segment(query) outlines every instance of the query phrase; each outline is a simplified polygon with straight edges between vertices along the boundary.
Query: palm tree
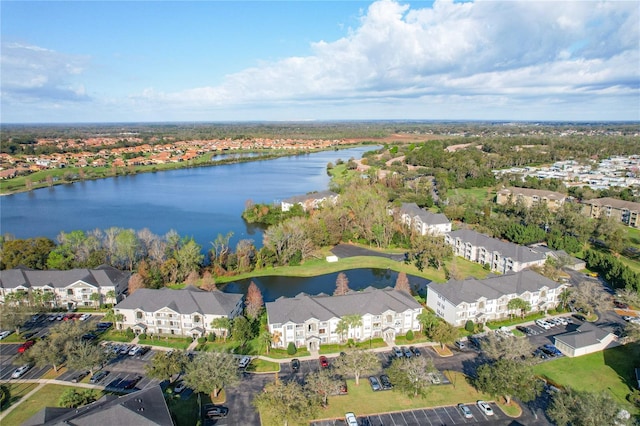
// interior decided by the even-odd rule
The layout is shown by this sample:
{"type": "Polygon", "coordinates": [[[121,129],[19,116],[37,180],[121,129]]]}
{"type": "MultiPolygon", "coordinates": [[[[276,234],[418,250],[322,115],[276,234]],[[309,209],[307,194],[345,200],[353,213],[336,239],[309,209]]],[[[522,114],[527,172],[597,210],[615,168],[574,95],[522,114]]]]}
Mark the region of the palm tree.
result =
{"type": "Polygon", "coordinates": [[[362,315],[358,314],[350,314],[352,315],[347,315],[343,318],[346,322],[348,327],[348,329],[355,329],[361,327],[362,327],[363,324],[362,315]]]}
{"type": "Polygon", "coordinates": [[[231,320],[227,317],[219,317],[212,320],[211,327],[215,329],[222,330],[223,332],[225,342],[231,325],[231,320]]]}
{"type": "Polygon", "coordinates": [[[571,298],[572,294],[570,290],[571,289],[566,288],[562,290],[562,291],[558,296],[558,301],[559,301],[562,308],[564,309],[567,307],[568,303],[571,298]]]}
{"type": "Polygon", "coordinates": [[[264,345],[266,349],[266,353],[268,356],[270,348],[273,341],[273,335],[267,330],[265,330],[260,334],[259,339],[262,345],[264,345]]]}
{"type": "Polygon", "coordinates": [[[345,319],[346,318],[341,318],[343,319],[340,319],[336,326],[335,331],[337,333],[340,335],[340,341],[343,342],[345,333],[348,333],[349,329],[349,325],[345,319]]]}
{"type": "Polygon", "coordinates": [[[115,290],[110,290],[106,292],[106,296],[109,300],[109,303],[114,304],[115,304],[116,299],[116,295],[115,290]]]}
{"type": "Polygon", "coordinates": [[[522,299],[518,298],[515,298],[508,301],[507,307],[510,311],[515,310],[519,310],[520,315],[523,319],[525,313],[531,309],[531,304],[528,302],[522,299]]]}

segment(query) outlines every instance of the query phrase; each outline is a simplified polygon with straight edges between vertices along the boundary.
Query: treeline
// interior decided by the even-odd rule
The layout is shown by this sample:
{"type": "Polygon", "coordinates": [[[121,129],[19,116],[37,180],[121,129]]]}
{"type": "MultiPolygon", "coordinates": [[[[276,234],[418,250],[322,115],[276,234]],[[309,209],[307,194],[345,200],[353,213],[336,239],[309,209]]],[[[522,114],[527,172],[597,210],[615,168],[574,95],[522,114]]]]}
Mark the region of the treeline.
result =
{"type": "Polygon", "coordinates": [[[600,273],[605,279],[609,283],[615,288],[625,289],[640,292],[640,274],[633,271],[619,259],[610,254],[600,252],[593,250],[587,250],[585,260],[587,267],[600,273]]]}

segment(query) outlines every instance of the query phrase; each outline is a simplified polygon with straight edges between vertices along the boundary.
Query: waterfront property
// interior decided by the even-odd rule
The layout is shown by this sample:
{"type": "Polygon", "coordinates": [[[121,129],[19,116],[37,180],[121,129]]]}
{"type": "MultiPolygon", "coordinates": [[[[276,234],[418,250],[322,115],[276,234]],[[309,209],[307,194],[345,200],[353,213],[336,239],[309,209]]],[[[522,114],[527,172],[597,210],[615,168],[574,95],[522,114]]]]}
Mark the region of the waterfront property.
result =
{"type": "Polygon", "coordinates": [[[554,345],[564,354],[570,357],[574,357],[588,354],[604,350],[610,344],[615,340],[615,335],[591,323],[585,322],[574,331],[554,336],[554,345]]]}
{"type": "Polygon", "coordinates": [[[627,201],[606,197],[596,199],[586,200],[582,202],[583,207],[582,210],[585,215],[592,218],[607,217],[611,217],[623,223],[628,226],[635,228],[640,229],[640,203],[627,201]]]}
{"type": "Polygon", "coordinates": [[[529,303],[532,311],[545,311],[555,308],[559,304],[558,296],[566,286],[547,278],[531,270],[523,271],[481,279],[471,278],[463,280],[449,280],[446,284],[430,283],[427,290],[427,306],[433,310],[438,316],[455,326],[464,326],[469,319],[475,323],[483,323],[507,318],[511,315],[520,315],[521,312],[508,309],[508,302],[515,298],[519,298],[529,303]]]}
{"type": "Polygon", "coordinates": [[[519,202],[523,203],[523,205],[530,208],[531,207],[538,204],[545,204],[549,210],[554,211],[561,207],[565,200],[567,195],[552,191],[526,188],[510,187],[509,188],[505,188],[497,192],[496,201],[497,205],[504,205],[510,202],[514,203],[519,202]]]}
{"type": "Polygon", "coordinates": [[[243,295],[216,291],[207,292],[191,286],[178,290],[165,288],[161,289],[140,289],[115,306],[115,315],[122,314],[122,319],[118,321],[118,329],[124,329],[131,328],[136,334],[169,335],[186,336],[195,338],[204,336],[210,332],[220,332],[224,330],[214,329],[211,324],[214,319],[221,317],[227,317],[231,319],[241,314],[243,309],[243,295]]]}
{"type": "Polygon", "coordinates": [[[27,297],[41,297],[42,301],[55,307],[64,307],[68,309],[74,309],[81,306],[93,306],[99,303],[114,303],[123,299],[123,293],[127,290],[130,273],[121,271],[108,265],[103,265],[94,269],[50,270],[41,271],[23,267],[0,271],[0,297],[4,303],[11,293],[14,298],[27,297]]]}
{"type": "Polygon", "coordinates": [[[472,230],[463,229],[451,232],[445,235],[445,242],[453,247],[454,254],[473,262],[480,263],[484,265],[488,264],[491,270],[501,273],[506,273],[511,271],[516,272],[532,266],[542,266],[547,258],[545,254],[533,248],[499,240],[477,232],[472,230]]]}
{"type": "Polygon", "coordinates": [[[420,331],[420,324],[417,317],[422,311],[422,306],[409,294],[389,287],[382,289],[368,287],[361,291],[351,291],[344,295],[334,296],[323,294],[313,296],[303,293],[291,298],[282,297],[266,304],[269,331],[274,337],[272,346],[278,348],[286,348],[291,341],[298,347],[305,347],[311,351],[317,351],[321,344],[336,344],[351,338],[358,341],[374,338],[382,338],[388,342],[393,342],[396,336],[405,334],[409,330],[420,331]],[[338,324],[356,316],[361,320],[359,324],[352,324],[348,329],[341,332],[338,324]]]}
{"type": "Polygon", "coordinates": [[[400,221],[421,235],[442,235],[451,231],[451,223],[445,215],[440,213],[436,214],[420,208],[414,203],[403,203],[398,211],[400,221]]]}
{"type": "Polygon", "coordinates": [[[281,203],[281,208],[283,212],[289,211],[294,206],[297,204],[301,206],[304,211],[307,211],[319,208],[324,203],[328,201],[335,205],[339,196],[337,193],[330,191],[320,191],[302,195],[297,195],[284,200],[281,203]]]}

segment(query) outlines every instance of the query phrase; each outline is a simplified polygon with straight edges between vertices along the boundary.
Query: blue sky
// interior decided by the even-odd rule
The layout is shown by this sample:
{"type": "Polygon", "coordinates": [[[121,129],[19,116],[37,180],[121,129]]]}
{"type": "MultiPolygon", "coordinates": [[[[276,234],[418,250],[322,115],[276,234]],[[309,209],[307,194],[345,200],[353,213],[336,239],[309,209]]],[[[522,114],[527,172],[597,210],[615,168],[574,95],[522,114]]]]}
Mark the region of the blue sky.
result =
{"type": "Polygon", "coordinates": [[[478,1],[474,2],[430,1],[192,1],[1,1],[1,123],[176,121],[253,121],[399,119],[450,120],[640,120],[640,3],[636,1],[478,1]]]}

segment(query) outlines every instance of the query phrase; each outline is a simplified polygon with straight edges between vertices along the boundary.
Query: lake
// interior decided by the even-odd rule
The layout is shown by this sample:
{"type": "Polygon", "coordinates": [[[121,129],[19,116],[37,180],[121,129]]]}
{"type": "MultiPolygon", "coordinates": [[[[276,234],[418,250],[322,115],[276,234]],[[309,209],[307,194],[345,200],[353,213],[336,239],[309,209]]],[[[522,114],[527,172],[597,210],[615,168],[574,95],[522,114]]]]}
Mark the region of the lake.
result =
{"type": "MultiPolygon", "coordinates": [[[[302,292],[312,295],[316,295],[320,293],[332,294],[335,289],[338,272],[335,273],[312,277],[282,277],[278,276],[258,277],[220,285],[219,288],[225,292],[246,294],[252,280],[261,291],[265,302],[270,302],[280,297],[293,297],[302,292]]],[[[398,274],[394,270],[362,268],[344,271],[349,281],[349,289],[354,290],[361,290],[370,286],[377,288],[394,287],[398,274]]],[[[415,294],[424,294],[426,290],[426,285],[431,281],[424,278],[408,275],[410,285],[415,294]]]]}
{"type": "Polygon", "coordinates": [[[158,172],[79,182],[0,197],[0,233],[13,235],[18,238],[44,236],[54,239],[62,231],[104,229],[116,227],[138,230],[148,228],[156,234],[163,235],[172,229],[182,236],[191,236],[207,251],[218,234],[233,232],[232,247],[241,239],[253,239],[257,247],[262,247],[262,229],[249,225],[240,217],[248,199],[256,203],[277,203],[292,196],[327,189],[330,179],[325,169],[329,162],[334,163],[339,159],[361,158],[364,152],[379,149],[377,146],[361,146],[337,151],[325,151],[251,162],[158,172]]]}

